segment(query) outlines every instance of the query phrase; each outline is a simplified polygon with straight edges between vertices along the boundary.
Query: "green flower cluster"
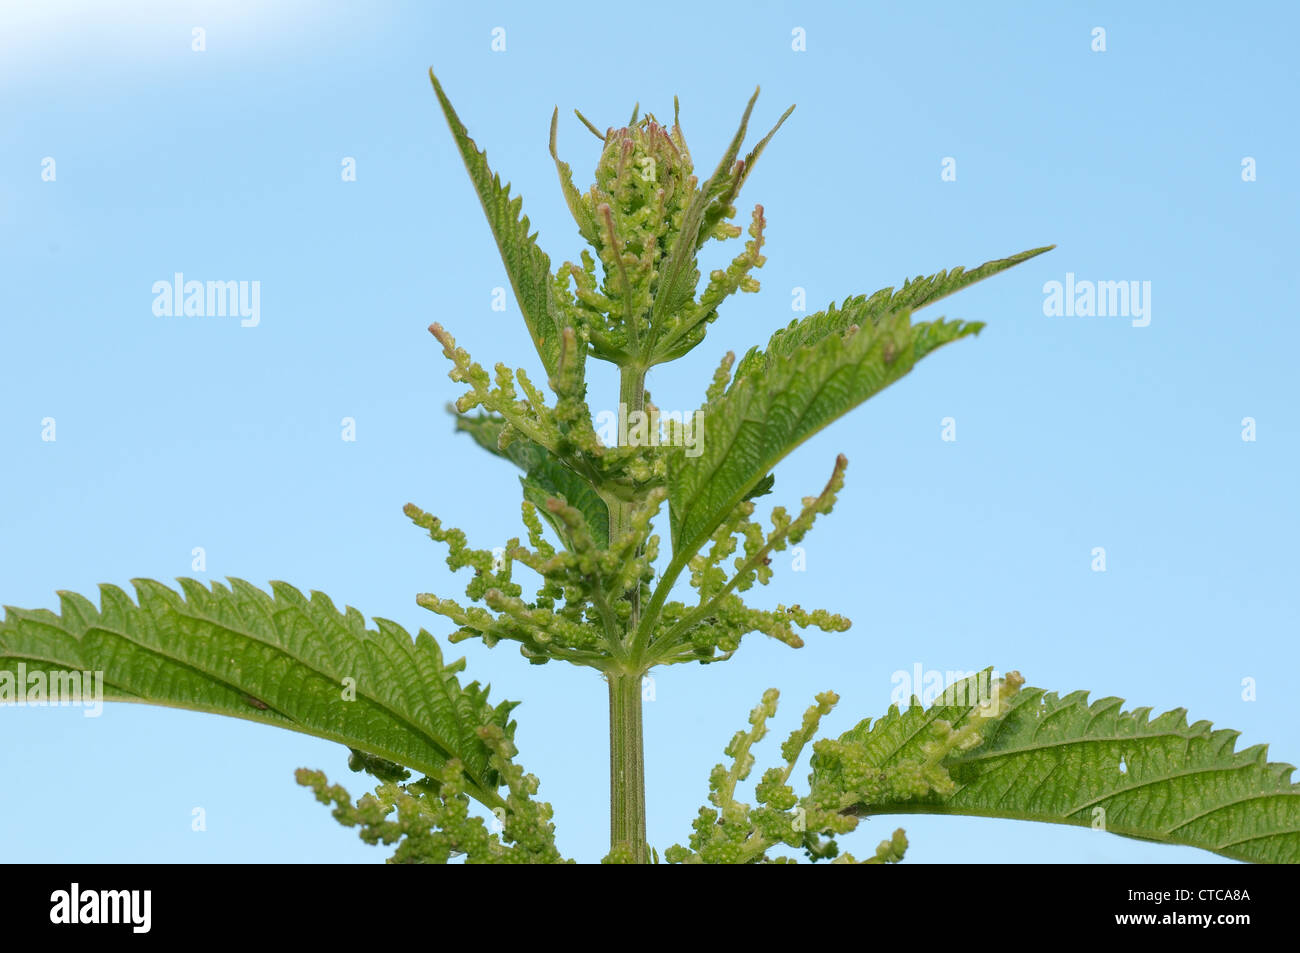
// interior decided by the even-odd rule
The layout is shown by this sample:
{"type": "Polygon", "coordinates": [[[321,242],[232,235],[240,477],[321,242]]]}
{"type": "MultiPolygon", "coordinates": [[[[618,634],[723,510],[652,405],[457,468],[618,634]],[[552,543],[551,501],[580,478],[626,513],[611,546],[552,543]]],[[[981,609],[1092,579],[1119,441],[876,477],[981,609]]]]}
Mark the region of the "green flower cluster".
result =
{"type": "Polygon", "coordinates": [[[755,506],[751,498],[741,502],[711,536],[709,547],[689,560],[690,585],[698,591],[698,602],[692,607],[676,601],[665,603],[658,631],[650,641],[654,662],[719,661],[732,657],[744,635],[755,630],[797,649],[804,644],[794,627],[816,627],[826,631],[847,631],[850,620],[822,609],[806,610],[799,606],[779,606],[774,610],[751,609],[736,593],[749,590],[756,582],[765,585],[773,578],[772,555],[802,541],[818,515],[829,514],[842,487],[847,460],[840,454],[828,484],[818,496],[805,498],[799,514],[793,517],[780,505],[772,510],[770,532],[752,518],[755,506]],[[727,559],[731,558],[731,571],[726,568],[727,559]]]}
{"type": "Polygon", "coordinates": [[[345,787],[330,784],[323,772],[300,769],[295,773],[298,783],[311,789],[319,802],[333,806],[332,816],[343,826],[359,828],[359,836],[366,844],[398,845],[389,863],[403,864],[446,863],[461,856],[467,864],[514,864],[567,863],[555,847],[551,804],[534,800],[539,781],[513,762],[515,747],[499,726],[484,726],[478,733],[493,751],[493,764],[509,791],[505,806],[494,811],[495,831],[484,818],[470,813],[470,800],[464,792],[464,767],[455,759],[448,762],[441,776],[403,784],[410,774],[397,766],[355,753],[349,765],[376,775],[381,781],[374,793],[364,795],[354,803],[345,787]]]}
{"type": "MultiPolygon", "coordinates": [[[[1024,680],[1015,671],[998,681],[983,680],[993,688],[985,703],[967,706],[957,724],[939,719],[930,722],[918,756],[897,757],[868,732],[860,737],[816,740],[808,795],[798,796],[789,782],[793,768],[839,697],[830,691],[819,696],[781,748],[783,763],[766,771],[755,786],[756,807],[736,800],[736,785],[748,777],[755,763],[751,748],[767,734],[767,723],[776,713],[779,693],[770,688],[750,716],[750,730],[737,732],[725,750],[732,764],[715,766],[709,780],[711,807],[700,808],[688,846],[675,845],[664,853],[669,863],[791,863],[789,856],[768,856],[777,847],[802,849],[809,859],[859,864],[851,854],[840,854],[835,838],[855,830],[860,821],[859,804],[898,802],[952,792],[955,786],[943,763],[950,756],[977,748],[986,741],[991,728],[1006,715],[1024,680]]],[[[901,828],[879,844],[874,855],[860,863],[896,863],[902,859],[908,843],[901,828]]],[[[962,684],[964,688],[981,683],[978,678],[962,684]]]]}
{"type": "MultiPolygon", "coordinates": [[[[772,579],[771,556],[802,539],[817,515],[829,512],[844,481],[842,456],[826,488],[793,517],[778,506],[768,532],[753,519],[755,498],[772,488],[770,475],[713,531],[707,552],[680,554],[699,599],[690,606],[653,592],[661,539],[651,529],[666,499],[668,479],[684,453],[677,422],[670,422],[662,442],[608,447],[596,432],[587,398],[586,359],[593,356],[620,364],[631,383],[620,396],[627,411],[658,419],[642,380],[650,365],[677,357],[698,344],[721,303],[734,292],[759,289],[750,272],[763,265],[763,208],[755,207],[745,249],[724,269],[715,270],[700,294],[697,254],[707,240],[739,237],[734,201],[759,155],[789,113],[742,159],[738,155],[755,99],[750,99],[737,132],[713,175],[701,185],[675,113],[671,128],[648,115],[602,133],[582,118],[603,143],[592,186],[581,194],[555,148],[556,118],[552,122],[551,148],[567,203],[591,251],[557,269],[544,297],[553,332],[538,332],[539,353],[555,355],[547,364],[553,403],[523,370],[485,369],[438,323],[430,327],[452,365],[450,377],[469,388],[454,404],[458,429],[523,470],[525,546],[517,538],[494,550],[471,548],[462,533],[410,503],[406,515],[449,548],[448,566],[475,571],[466,589],[471,605],[424,593],[418,602],[457,624],[453,641],[476,636],[491,645],[508,638],[535,664],[557,658],[607,671],[638,672],[657,664],[728,659],[748,632],[761,632],[795,647],[802,645],[796,626],[845,631],[848,619],[795,605],[763,611],[746,606],[738,594],[772,579]],[[517,563],[539,574],[542,583],[530,601],[512,576],[517,563]],[[558,549],[542,536],[544,523],[556,534],[558,549]]],[[[734,354],[727,354],[706,394],[705,410],[727,391],[734,354]]],[[[505,208],[517,216],[517,199],[505,208]]]]}
{"type": "Polygon", "coordinates": [[[538,507],[525,500],[521,511],[528,534],[528,546],[515,537],[497,552],[470,547],[462,530],[442,527],[441,521],[408,503],[405,513],[435,540],[448,546],[447,564],[454,570],[470,567],[475,572],[466,589],[467,597],[482,604],[468,606],[427,593],[417,596],[420,605],[453,621],[459,628],[449,638],[454,642],[475,636],[491,647],[504,638],[520,643],[522,655],[538,665],[554,658],[607,671],[623,661],[621,635],[627,628],[632,605],[626,594],[633,590],[647,591],[653,576],[659,538],[650,534],[651,520],[663,502],[663,488],[652,491],[634,513],[627,533],[603,548],[596,543],[581,511],[554,496],[545,501],[545,515],[560,527],[569,548],[557,550],[545,537],[538,507]],[[532,570],[542,581],[532,601],[522,600],[522,587],[512,579],[516,562],[532,570]]]}
{"type": "Polygon", "coordinates": [[[747,105],[741,125],[713,175],[700,184],[680,124],[676,100],[672,127],[665,127],[650,114],[638,119],[636,110],[627,126],[601,131],[578,114],[603,144],[592,187],[583,194],[574,186],[570,167],[556,152],[556,115],[552,119],[551,148],[566,200],[580,233],[594,252],[583,251],[579,264],[565,262],[558,271],[557,294],[574,308],[575,325],[590,342],[593,356],[639,370],[680,357],[703,340],[705,326],[716,318],[718,305],[736,291],[755,292],[760,286],[750,273],[763,265],[763,209],[756,205],[749,230],[750,240],[727,268],[713,271],[703,292],[697,298],[699,249],[710,239],[725,240],[741,236],[741,228],[729,222],[736,216],[735,199],[764,147],[789,114],[790,110],[744,159],[737,158],[757,94],[747,105]]]}

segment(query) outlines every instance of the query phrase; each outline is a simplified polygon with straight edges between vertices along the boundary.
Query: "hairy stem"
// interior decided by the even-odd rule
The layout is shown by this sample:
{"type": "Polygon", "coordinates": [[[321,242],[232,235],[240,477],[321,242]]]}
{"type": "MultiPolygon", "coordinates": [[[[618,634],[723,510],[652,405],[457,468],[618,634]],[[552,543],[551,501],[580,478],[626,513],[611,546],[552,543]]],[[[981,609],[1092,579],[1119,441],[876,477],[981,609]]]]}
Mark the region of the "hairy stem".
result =
{"type": "MultiPolygon", "coordinates": [[[[637,863],[649,862],[646,838],[644,756],[642,716],[641,671],[611,671],[607,673],[610,707],[610,785],[611,849],[626,846],[637,863]]],[[[620,411],[629,414],[644,410],[644,370],[622,368],[620,374],[620,411]]],[[[629,532],[635,501],[616,501],[609,504],[610,534],[611,543],[629,532]]],[[[630,607],[624,638],[624,648],[636,631],[640,620],[640,593],[634,589],[626,594],[630,607]]]]}
{"type": "MultiPolygon", "coordinates": [[[[620,369],[620,414],[626,413],[629,421],[632,413],[644,413],[644,370],[625,367],[620,369]]],[[[636,500],[614,502],[609,507],[609,537],[611,545],[631,531],[631,522],[636,500]]],[[[626,594],[632,606],[626,629],[627,636],[626,643],[636,631],[640,622],[640,590],[635,588],[626,594]]]]}
{"type": "Polygon", "coordinates": [[[635,863],[647,863],[649,858],[646,837],[646,822],[642,712],[641,674],[609,672],[607,676],[610,702],[611,810],[611,850],[626,847],[635,863]]]}

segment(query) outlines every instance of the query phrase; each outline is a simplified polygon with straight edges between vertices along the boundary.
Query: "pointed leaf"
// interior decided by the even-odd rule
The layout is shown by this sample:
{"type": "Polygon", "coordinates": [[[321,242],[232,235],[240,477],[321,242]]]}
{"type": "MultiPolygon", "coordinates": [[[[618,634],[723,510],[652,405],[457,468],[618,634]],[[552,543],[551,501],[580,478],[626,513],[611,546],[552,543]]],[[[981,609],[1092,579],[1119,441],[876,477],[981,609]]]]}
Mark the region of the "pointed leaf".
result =
{"type": "Polygon", "coordinates": [[[512,735],[511,703],[490,704],[477,682],[462,686],[456,676],[464,662],[445,663],[437,642],[423,629],[415,639],[393,622],[377,618],[369,630],[361,613],[350,607],[340,612],[322,592],[307,596],[283,582],[273,582],[269,594],[239,579],[207,588],[193,579],[179,579],[183,595],[151,579],[134,580],[137,602],[115,585],[100,586],[101,608],[76,593],[61,592],[61,613],[7,607],[0,628],[0,685],[23,669],[26,673],[103,672],[104,700],[141,702],[222,714],[282,727],[338,742],[363,753],[437,776],[452,757],[465,765],[468,792],[489,807],[501,803],[498,778],[489,763],[490,751],[476,729],[493,723],[512,735]]]}
{"type": "Polygon", "coordinates": [[[530,234],[528,217],[521,217],[522,198],[510,198],[508,184],[504,186],[488,165],[485,153],[479,150],[456,113],[438,80],[430,69],[430,78],[472,182],[477,192],[495,239],[517,300],[537,350],[549,375],[555,374],[559,359],[563,321],[558,320],[549,258],[536,243],[536,234],[530,234]]]}
{"type": "MultiPolygon", "coordinates": [[[[1238,732],[1214,728],[1204,720],[1189,725],[1183,708],[1152,718],[1150,707],[1123,711],[1121,698],[1103,698],[1089,704],[1086,691],[1063,696],[1025,687],[1011,700],[1008,713],[983,730],[984,744],[969,751],[951,754],[941,764],[957,787],[947,796],[932,792],[917,799],[859,803],[859,814],[936,813],[1011,818],[1093,827],[1129,837],[1199,847],[1246,862],[1300,863],[1300,786],[1291,782],[1292,765],[1268,762],[1264,745],[1234,750],[1238,732]]],[[[866,743],[867,764],[884,770],[920,756],[929,726],[942,719],[956,726],[972,711],[975,691],[946,698],[968,703],[892,710],[873,724],[866,720],[840,738],[866,743]]]]}
{"type": "Polygon", "coordinates": [[[456,429],[470,434],[477,443],[494,454],[512,462],[526,473],[521,478],[525,499],[537,506],[539,512],[567,543],[567,530],[545,507],[547,497],[558,497],[581,512],[594,541],[601,549],[608,545],[609,521],[608,508],[605,502],[586,480],[568,468],[543,447],[522,436],[516,436],[503,451],[499,446],[499,438],[506,425],[503,419],[494,415],[463,416],[457,415],[456,429]]]}
{"type": "Polygon", "coordinates": [[[789,354],[806,345],[815,343],[832,334],[842,334],[851,326],[864,326],[878,321],[885,316],[901,310],[918,310],[973,284],[1050,250],[1056,246],[1044,246],[1001,259],[990,261],[970,270],[960,267],[905,281],[901,289],[884,288],[869,296],[862,295],[849,298],[837,309],[833,304],[829,309],[792,322],[773,335],[764,351],[753,347],[737,366],[736,377],[760,372],[776,356],[789,354]]]}
{"type": "Polygon", "coordinates": [[[700,442],[702,453],[693,458],[675,452],[669,459],[669,494],[674,560],[691,557],[734,508],[752,492],[782,458],[815,433],[907,373],[924,355],[949,342],[979,331],[981,324],[939,321],[912,324],[906,312],[893,314],[844,336],[833,334],[814,344],[786,353],[775,352],[763,373],[740,376],[722,398],[706,407],[700,442]]]}
{"type": "MultiPolygon", "coordinates": [[[[713,200],[705,211],[697,239],[697,249],[702,246],[716,225],[725,218],[748,177],[752,172],[758,158],[796,107],[792,104],[782,115],[773,127],[747,155],[737,168],[733,165],[734,175],[730,169],[726,177],[727,190],[713,200]]],[[[730,153],[733,161],[735,153],[730,153]]]]}
{"type": "Polygon", "coordinates": [[[731,184],[731,170],[741,147],[758,94],[757,89],[747,104],[738,128],[712,175],[700,188],[686,211],[674,245],[661,265],[659,282],[656,290],[651,323],[652,328],[663,328],[667,318],[679,311],[693,296],[700,277],[695,257],[701,242],[702,225],[709,207],[731,184]]]}
{"type": "Polygon", "coordinates": [[[551,120],[549,149],[559,176],[566,203],[578,226],[580,235],[590,244],[596,244],[599,240],[599,233],[597,223],[586,206],[582,202],[582,197],[573,182],[571,166],[559,158],[557,148],[558,106],[551,120]]]}

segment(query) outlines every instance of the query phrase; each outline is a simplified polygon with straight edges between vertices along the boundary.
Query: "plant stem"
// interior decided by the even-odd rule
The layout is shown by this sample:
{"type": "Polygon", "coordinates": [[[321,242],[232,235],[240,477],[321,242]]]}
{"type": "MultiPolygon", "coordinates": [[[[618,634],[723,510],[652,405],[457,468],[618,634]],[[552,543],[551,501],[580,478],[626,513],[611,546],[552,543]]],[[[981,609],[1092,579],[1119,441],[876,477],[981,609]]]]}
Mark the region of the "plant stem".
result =
{"type": "MultiPolygon", "coordinates": [[[[644,369],[624,367],[620,369],[619,415],[627,414],[629,431],[631,428],[630,420],[632,413],[644,413],[644,369]]],[[[609,536],[611,544],[620,539],[631,530],[632,514],[637,501],[615,501],[609,505],[609,536]]],[[[625,646],[636,632],[640,622],[640,589],[635,587],[626,594],[631,603],[631,612],[627,623],[625,646]]]]}
{"type": "MultiPolygon", "coordinates": [[[[626,847],[636,863],[647,863],[644,757],[641,681],[642,673],[635,667],[629,670],[607,672],[610,708],[610,811],[611,849],[626,847]]],[[[644,370],[624,367],[620,372],[620,415],[644,411],[644,370]]],[[[631,530],[631,516],[637,501],[613,501],[609,503],[610,535],[611,543],[631,530]]],[[[640,623],[640,592],[634,589],[626,594],[630,607],[624,642],[626,647],[640,623]]]]}
{"type": "Polygon", "coordinates": [[[628,849],[633,860],[638,863],[649,862],[646,835],[644,761],[641,675],[611,672],[606,675],[609,684],[611,785],[611,850],[621,846],[628,849]]]}

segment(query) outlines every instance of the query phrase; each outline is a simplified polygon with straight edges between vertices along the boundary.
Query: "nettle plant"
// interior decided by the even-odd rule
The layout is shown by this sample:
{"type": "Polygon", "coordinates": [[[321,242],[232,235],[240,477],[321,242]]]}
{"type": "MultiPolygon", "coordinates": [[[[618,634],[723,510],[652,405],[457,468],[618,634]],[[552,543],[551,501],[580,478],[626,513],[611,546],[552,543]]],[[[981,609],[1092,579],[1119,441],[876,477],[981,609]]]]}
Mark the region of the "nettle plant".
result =
{"type": "MultiPolygon", "coordinates": [[[[434,89],[487,218],[544,371],[549,395],[521,369],[484,369],[437,323],[431,328],[465,393],[455,404],[456,428],[521,471],[523,537],[487,550],[413,504],[408,518],[448,549],[448,566],[471,572],[464,602],[423,593],[416,601],[452,624],[451,640],[514,641],[531,663],[561,662],[596,669],[608,683],[610,723],[610,863],[659,860],[646,840],[641,681],[655,666],[726,661],[754,631],[798,648],[802,629],[847,630],[846,617],[795,605],[759,610],[741,594],[772,579],[771,556],[802,539],[843,488],[846,459],[837,457],[825,486],[791,510],[776,506],[763,526],[754,499],[773,491],[773,468],[803,441],[903,376],[935,349],[981,330],[976,322],[913,319],[915,311],[1048,249],[905,282],[795,321],[738,359],[728,352],[705,388],[700,414],[661,419],[645,388],[646,372],[697,347],[729,295],[757,291],[765,224],[761,205],[753,209],[743,249],[702,284],[698,257],[705,243],[741,237],[734,202],[776,127],[740,158],[754,99],[713,172],[701,182],[676,117],[669,128],[648,115],[604,132],[582,119],[602,143],[593,186],[581,193],[555,150],[556,113],[550,147],[568,206],[589,249],[554,270],[509,191],[491,171],[432,74],[434,89]],[[619,441],[601,440],[588,404],[586,371],[593,359],[619,368],[619,441]]],[[[105,584],[99,608],[78,594],[60,593],[61,611],[7,609],[0,631],[0,685],[103,671],[106,697],[215,712],[300,731],[349,746],[352,768],[378,777],[377,789],[356,801],[318,772],[299,770],[297,779],[368,843],[396,844],[395,862],[561,862],[548,804],[537,799],[538,781],[515,762],[513,702],[489,702],[487,689],[458,680],[464,662],[447,663],[434,636],[337,608],[326,595],[272,582],[269,593],[240,580],[208,586],[182,578],[179,592],[151,580],[135,580],[135,599],[105,584]]],[[[1184,711],[1122,710],[1121,699],[1051,694],[988,670],[954,684],[928,708],[916,700],[835,737],[817,739],[819,723],[838,701],[833,693],[818,695],[753,789],[753,805],[738,799],[779,697],[770,689],[727,745],[687,842],[663,850],[662,859],[680,863],[790,862],[797,856],[858,863],[838,845],[866,816],[920,813],[979,815],[1094,827],[1130,837],[1196,846],[1248,861],[1300,861],[1300,789],[1261,746],[1234,751],[1237,733],[1187,721],[1184,711]],[[810,774],[801,794],[790,778],[810,745],[810,774]]],[[[899,829],[860,862],[897,862],[908,845],[899,829]]]]}

